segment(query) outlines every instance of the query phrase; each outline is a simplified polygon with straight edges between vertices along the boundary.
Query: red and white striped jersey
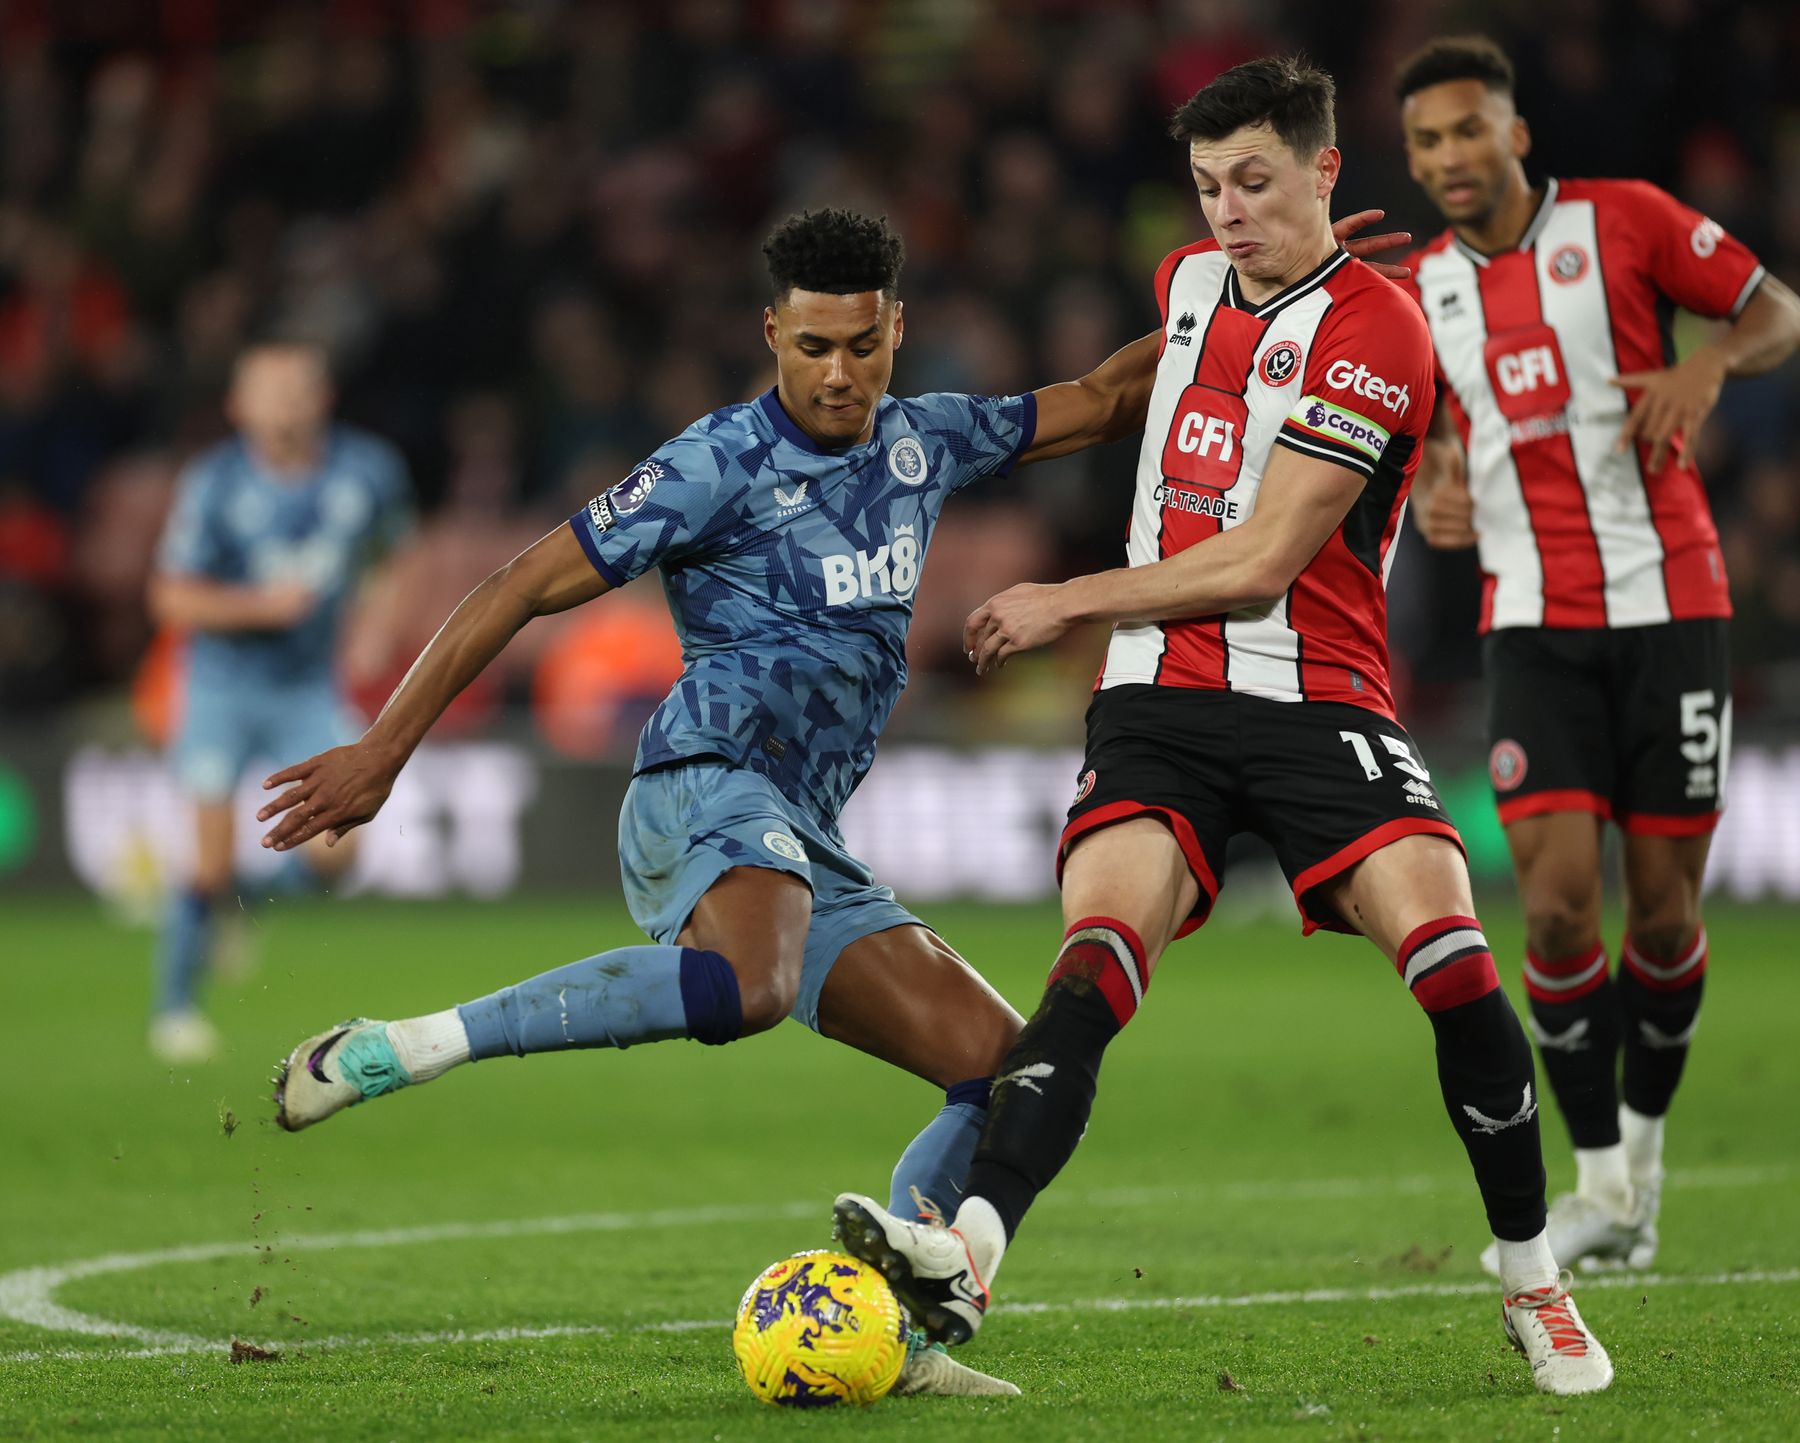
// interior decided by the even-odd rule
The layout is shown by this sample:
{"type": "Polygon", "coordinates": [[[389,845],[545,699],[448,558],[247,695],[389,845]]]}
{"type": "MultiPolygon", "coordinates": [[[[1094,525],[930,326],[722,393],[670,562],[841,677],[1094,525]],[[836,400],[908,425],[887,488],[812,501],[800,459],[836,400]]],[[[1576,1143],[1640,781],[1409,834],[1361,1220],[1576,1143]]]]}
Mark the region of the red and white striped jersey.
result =
{"type": "Polygon", "coordinates": [[[1671,365],[1670,314],[1677,305],[1710,317],[1735,316],[1764,276],[1753,254],[1713,222],[1648,183],[1617,180],[1550,181],[1539,209],[1515,250],[1484,257],[1447,230],[1412,258],[1412,289],[1423,307],[1435,345],[1440,392],[1465,442],[1483,572],[1482,628],[1533,626],[1576,628],[1638,626],[1682,619],[1731,615],[1724,569],[1701,477],[1670,455],[1652,475],[1648,447],[1614,450],[1632,400],[1610,378],[1671,365]]]}
{"type": "Polygon", "coordinates": [[[1129,565],[1151,564],[1248,520],[1275,445],[1337,462],[1367,479],[1345,519],[1281,599],[1269,604],[1221,615],[1116,627],[1098,684],[1102,688],[1136,683],[1232,690],[1278,700],[1347,702],[1393,716],[1386,637],[1386,585],[1394,541],[1431,408],[1431,341],[1416,307],[1401,290],[1340,249],[1305,277],[1261,304],[1244,299],[1229,260],[1214,241],[1176,250],[1160,266],[1154,284],[1163,321],[1163,345],[1144,432],[1128,546],[1129,565]]]}

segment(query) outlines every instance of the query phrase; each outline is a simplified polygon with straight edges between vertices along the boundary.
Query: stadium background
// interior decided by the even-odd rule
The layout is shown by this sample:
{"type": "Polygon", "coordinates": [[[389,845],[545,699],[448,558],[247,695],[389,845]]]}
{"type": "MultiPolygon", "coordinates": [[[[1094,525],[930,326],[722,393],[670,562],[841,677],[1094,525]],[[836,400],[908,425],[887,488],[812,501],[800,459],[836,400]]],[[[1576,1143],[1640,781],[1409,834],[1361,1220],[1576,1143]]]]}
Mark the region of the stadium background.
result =
{"type": "MultiPolygon", "coordinates": [[[[344,652],[353,694],[372,709],[465,590],[688,422],[773,381],[757,320],[767,292],[757,246],[772,222],[802,206],[844,203],[888,214],[906,237],[908,330],[894,389],[1008,392],[1075,376],[1156,322],[1147,282],[1157,258],[1202,226],[1164,116],[1222,68],[1270,49],[1304,47],[1338,77],[1345,173],[1336,213],[1376,204],[1423,237],[1438,227],[1405,172],[1389,85],[1394,60],[1433,32],[1480,25],[1516,55],[1536,174],[1637,174],[1669,188],[1741,236],[1790,284],[1800,283],[1800,14],[1785,5],[1666,0],[1323,6],[1218,0],[562,3],[498,6],[435,0],[236,6],[221,0],[13,0],[0,10],[0,891],[94,890],[146,918],[183,845],[157,755],[179,648],[152,635],[142,601],[151,552],[181,461],[221,433],[220,390],[239,346],[270,330],[316,337],[334,358],[344,417],[396,441],[411,464],[423,520],[394,613],[361,615],[344,652]]],[[[1072,782],[1081,708],[1104,638],[1093,632],[978,685],[957,651],[960,618],[994,589],[1117,561],[1137,445],[1128,442],[979,487],[945,515],[919,594],[911,686],[846,826],[852,842],[904,896],[1032,897],[1047,891],[1049,844],[1072,782]]],[[[617,890],[610,834],[636,727],[679,663],[654,581],[532,627],[447,717],[368,836],[352,889],[408,896],[617,890]]],[[[1738,896],[1800,897],[1800,469],[1795,462],[1797,367],[1728,385],[1701,452],[1734,584],[1739,754],[1712,882],[1738,896]]],[[[1481,767],[1472,555],[1428,553],[1409,532],[1393,577],[1392,634],[1407,715],[1492,885],[1505,888],[1505,862],[1481,767]]],[[[1237,893],[1281,911],[1281,890],[1252,868],[1237,893]]],[[[246,877],[271,879],[249,824],[240,840],[246,877]]]]}

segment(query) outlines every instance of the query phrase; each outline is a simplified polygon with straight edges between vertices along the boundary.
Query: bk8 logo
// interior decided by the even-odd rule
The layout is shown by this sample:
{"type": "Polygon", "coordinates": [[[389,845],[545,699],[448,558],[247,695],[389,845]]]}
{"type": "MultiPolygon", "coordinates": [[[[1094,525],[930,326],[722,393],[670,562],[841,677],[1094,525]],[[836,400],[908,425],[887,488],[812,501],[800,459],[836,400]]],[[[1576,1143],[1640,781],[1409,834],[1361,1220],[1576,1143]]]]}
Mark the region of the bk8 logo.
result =
{"type": "Polygon", "coordinates": [[[873,550],[819,557],[826,593],[826,604],[833,606],[869,599],[878,594],[890,594],[902,600],[908,600],[916,588],[920,571],[921,552],[918,537],[910,525],[896,527],[893,542],[873,550]]]}

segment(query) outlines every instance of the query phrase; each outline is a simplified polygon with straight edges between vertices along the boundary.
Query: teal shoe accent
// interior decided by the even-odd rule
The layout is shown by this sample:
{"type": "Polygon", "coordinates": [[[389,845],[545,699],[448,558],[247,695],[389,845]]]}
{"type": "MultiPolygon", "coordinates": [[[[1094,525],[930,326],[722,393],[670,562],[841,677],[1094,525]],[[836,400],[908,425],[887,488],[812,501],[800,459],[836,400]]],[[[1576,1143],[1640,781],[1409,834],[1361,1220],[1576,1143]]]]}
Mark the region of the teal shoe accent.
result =
{"type": "Polygon", "coordinates": [[[363,1101],[392,1092],[411,1084],[413,1079],[400,1062],[388,1036],[386,1023],[357,1019],[349,1025],[352,1029],[340,1044],[331,1060],[331,1066],[346,1084],[357,1087],[363,1101]]]}

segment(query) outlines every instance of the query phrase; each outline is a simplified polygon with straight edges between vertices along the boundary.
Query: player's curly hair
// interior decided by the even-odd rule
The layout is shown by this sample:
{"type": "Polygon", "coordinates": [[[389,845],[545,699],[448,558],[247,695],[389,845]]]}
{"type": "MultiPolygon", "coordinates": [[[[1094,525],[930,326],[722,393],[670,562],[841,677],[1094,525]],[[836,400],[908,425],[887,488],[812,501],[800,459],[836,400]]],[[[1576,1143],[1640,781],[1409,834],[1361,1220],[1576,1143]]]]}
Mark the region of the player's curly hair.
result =
{"type": "Polygon", "coordinates": [[[1329,73],[1311,65],[1303,55],[1265,57],[1238,65],[1217,77],[1176,110],[1169,133],[1180,142],[1220,140],[1246,125],[1266,124],[1299,156],[1307,160],[1335,143],[1335,84],[1329,73]]]}
{"type": "Polygon", "coordinates": [[[1395,82],[1395,99],[1401,103],[1417,91],[1443,83],[1471,79],[1479,81],[1489,90],[1511,96],[1515,90],[1515,70],[1508,57],[1496,42],[1483,34],[1438,37],[1406,57],[1397,68],[1395,82]]]}
{"type": "Polygon", "coordinates": [[[879,290],[887,299],[894,300],[905,255],[904,243],[886,221],[844,209],[830,208],[790,216],[774,229],[763,246],[776,301],[781,301],[793,288],[840,295],[879,290]]]}

